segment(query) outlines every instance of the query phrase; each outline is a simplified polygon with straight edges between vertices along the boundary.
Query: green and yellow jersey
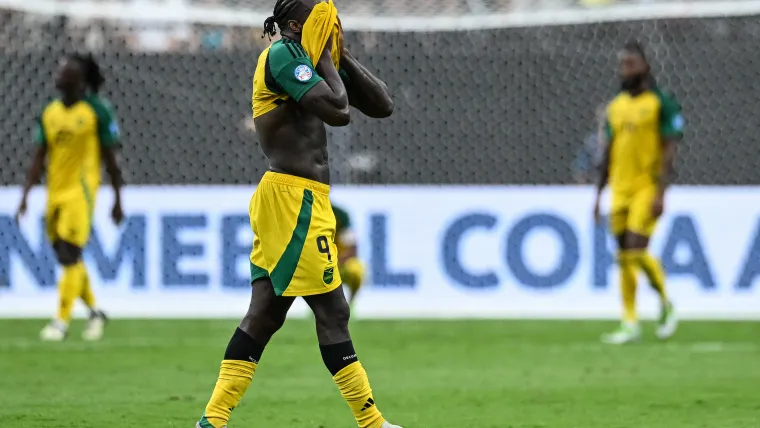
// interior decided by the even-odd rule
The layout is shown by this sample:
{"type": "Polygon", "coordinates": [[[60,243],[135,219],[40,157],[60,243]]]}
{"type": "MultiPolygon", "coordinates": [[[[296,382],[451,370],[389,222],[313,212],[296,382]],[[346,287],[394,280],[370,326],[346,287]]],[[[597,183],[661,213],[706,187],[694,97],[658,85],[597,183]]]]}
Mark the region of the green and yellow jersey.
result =
{"type": "Polygon", "coordinates": [[[629,92],[622,92],[610,102],[607,111],[606,133],[610,145],[609,183],[614,194],[625,195],[645,187],[656,185],[660,179],[663,148],[662,139],[678,139],[682,137],[684,124],[680,106],[672,95],[667,95],[656,87],[634,97],[629,92]]]}
{"type": "Polygon", "coordinates": [[[37,121],[34,138],[36,144],[46,144],[49,158],[47,176],[48,202],[55,203],[83,193],[91,194],[100,184],[100,146],[110,146],[118,143],[118,128],[110,111],[97,96],[89,96],[71,106],[67,107],[58,99],[47,104],[37,121]]]}
{"type": "Polygon", "coordinates": [[[252,98],[253,118],[258,117],[274,109],[290,98],[297,102],[313,87],[323,80],[317,73],[311,60],[300,43],[286,38],[276,41],[263,51],[259,57],[253,80],[253,93],[252,98]]]}

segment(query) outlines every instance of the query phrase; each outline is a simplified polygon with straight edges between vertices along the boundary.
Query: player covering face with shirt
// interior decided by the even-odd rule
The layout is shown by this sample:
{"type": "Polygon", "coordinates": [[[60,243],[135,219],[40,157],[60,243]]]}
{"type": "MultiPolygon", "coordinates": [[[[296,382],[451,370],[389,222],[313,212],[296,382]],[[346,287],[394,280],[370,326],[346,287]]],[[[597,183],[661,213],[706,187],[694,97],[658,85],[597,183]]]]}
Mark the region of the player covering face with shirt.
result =
{"type": "Polygon", "coordinates": [[[196,428],[221,428],[227,425],[232,411],[239,403],[253,378],[269,340],[283,324],[289,309],[296,297],[302,297],[313,311],[322,359],[360,428],[397,428],[386,421],[376,405],[367,375],[354,349],[348,327],[350,309],[341,286],[340,259],[336,242],[336,219],[330,203],[329,170],[325,124],[344,127],[350,120],[349,104],[369,117],[381,118],[391,116],[393,104],[386,85],[353,57],[343,45],[342,32],[334,4],[307,0],[277,0],[272,17],[264,22],[265,33],[270,36],[276,34],[275,25],[280,29],[281,39],[274,42],[260,55],[253,79],[253,116],[261,147],[269,162],[269,170],[260,181],[249,205],[250,222],[255,236],[250,260],[252,295],[249,309],[228,344],[213,393],[196,428]]]}
{"type": "Polygon", "coordinates": [[[660,263],[647,250],[650,238],[664,209],[665,194],[672,174],[677,145],[683,134],[683,120],[680,106],[672,95],[666,94],[657,86],[642,47],[637,43],[630,43],[621,51],[619,69],[621,92],[609,103],[605,128],[608,144],[605,152],[594,210],[595,217],[600,220],[600,197],[603,189],[609,183],[612,195],[612,204],[609,222],[619,246],[620,279],[623,301],[623,321],[618,329],[602,338],[607,343],[620,344],[638,340],[640,335],[636,306],[636,283],[638,271],[643,271],[660,298],[661,308],[656,334],[660,339],[667,339],[675,333],[677,322],[672,304],[666,292],[664,271],[660,263]]]}

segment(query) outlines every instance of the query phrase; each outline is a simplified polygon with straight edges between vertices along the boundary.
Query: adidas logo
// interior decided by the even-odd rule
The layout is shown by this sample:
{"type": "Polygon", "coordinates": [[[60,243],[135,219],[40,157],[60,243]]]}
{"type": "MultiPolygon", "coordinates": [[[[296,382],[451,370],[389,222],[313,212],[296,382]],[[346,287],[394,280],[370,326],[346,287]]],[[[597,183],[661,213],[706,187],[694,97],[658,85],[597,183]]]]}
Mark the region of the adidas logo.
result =
{"type": "Polygon", "coordinates": [[[362,408],[361,411],[362,411],[366,410],[370,408],[375,404],[373,399],[370,397],[362,408]]]}

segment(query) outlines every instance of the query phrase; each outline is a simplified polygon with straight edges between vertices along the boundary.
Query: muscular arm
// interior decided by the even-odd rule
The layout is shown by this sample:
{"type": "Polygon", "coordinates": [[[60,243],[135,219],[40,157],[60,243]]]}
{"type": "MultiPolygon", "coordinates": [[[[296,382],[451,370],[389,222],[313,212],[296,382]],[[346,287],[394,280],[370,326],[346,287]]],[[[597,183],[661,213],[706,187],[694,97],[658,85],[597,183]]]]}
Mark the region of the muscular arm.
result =
{"type": "Polygon", "coordinates": [[[659,194],[663,194],[670,184],[670,181],[674,171],[674,163],[677,152],[678,145],[676,140],[670,139],[663,140],[663,148],[662,161],[658,185],[659,194]]]}
{"type": "Polygon", "coordinates": [[[659,192],[662,196],[668,187],[674,171],[674,163],[678,148],[678,144],[683,137],[684,120],[681,112],[681,108],[673,96],[667,97],[663,97],[661,112],[661,125],[660,130],[662,149],[662,155],[658,186],[659,192]]]}
{"type": "Polygon", "coordinates": [[[599,179],[597,185],[597,197],[599,197],[606,186],[608,184],[609,174],[611,148],[613,143],[613,139],[609,137],[605,146],[603,154],[599,167],[599,179]]]}
{"type": "Polygon", "coordinates": [[[40,145],[35,152],[30,166],[28,170],[27,179],[24,186],[22,196],[22,201],[26,201],[26,200],[31,189],[34,185],[38,184],[44,171],[44,164],[47,152],[47,145],[40,145]]]}
{"type": "Polygon", "coordinates": [[[324,80],[318,83],[305,94],[299,101],[299,105],[307,111],[319,117],[322,121],[331,126],[346,126],[350,121],[348,96],[346,88],[332,62],[329,46],[325,49],[316,66],[316,70],[324,80]]]}
{"type": "Polygon", "coordinates": [[[360,63],[344,48],[341,58],[340,66],[347,76],[350,82],[347,86],[350,105],[355,107],[368,117],[377,118],[382,118],[389,117],[392,113],[394,109],[394,104],[386,84],[381,80],[375,76],[360,63]]]}
{"type": "Polygon", "coordinates": [[[123,183],[122,173],[117,161],[117,146],[105,146],[101,148],[102,157],[106,170],[110,177],[115,199],[115,203],[121,204],[121,190],[123,183]]]}

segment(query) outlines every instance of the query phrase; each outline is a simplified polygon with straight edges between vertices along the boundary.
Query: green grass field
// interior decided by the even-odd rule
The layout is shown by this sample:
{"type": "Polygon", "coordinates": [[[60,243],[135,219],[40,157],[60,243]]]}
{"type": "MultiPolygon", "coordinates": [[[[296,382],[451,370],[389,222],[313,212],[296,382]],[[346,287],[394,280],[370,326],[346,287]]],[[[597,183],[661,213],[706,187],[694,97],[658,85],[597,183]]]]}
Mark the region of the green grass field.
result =
{"type": "MultiPolygon", "coordinates": [[[[650,333],[642,344],[613,348],[597,343],[599,334],[614,324],[605,322],[466,321],[353,321],[354,343],[371,379],[379,407],[390,420],[407,428],[544,428],[760,428],[760,323],[684,323],[676,340],[658,344],[650,333]]],[[[0,426],[7,428],[92,427],[191,428],[202,412],[216,378],[218,365],[236,321],[113,321],[102,343],[88,344],[78,337],[83,323],[74,323],[70,340],[60,344],[41,344],[36,337],[44,321],[0,320],[0,426]]],[[[290,320],[267,348],[249,393],[232,416],[230,427],[293,428],[347,428],[356,426],[320,358],[311,321],[290,320]]]]}

